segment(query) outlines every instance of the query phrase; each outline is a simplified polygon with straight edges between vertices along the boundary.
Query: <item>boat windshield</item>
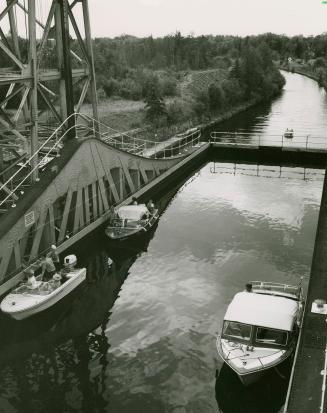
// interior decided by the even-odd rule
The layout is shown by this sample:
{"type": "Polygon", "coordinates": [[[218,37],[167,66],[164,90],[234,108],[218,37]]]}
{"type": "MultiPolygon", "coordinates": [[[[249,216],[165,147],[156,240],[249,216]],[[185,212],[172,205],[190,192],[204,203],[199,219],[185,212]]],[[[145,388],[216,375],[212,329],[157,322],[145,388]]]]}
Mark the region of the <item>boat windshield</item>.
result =
{"type": "Polygon", "coordinates": [[[256,342],[262,344],[286,345],[287,341],[288,335],[286,331],[270,329],[270,328],[259,327],[257,328],[256,337],[256,342]]]}
{"type": "Polygon", "coordinates": [[[224,324],[223,331],[223,335],[232,338],[237,338],[243,340],[250,341],[251,333],[251,325],[249,325],[237,322],[231,321],[225,321],[224,324]]]}

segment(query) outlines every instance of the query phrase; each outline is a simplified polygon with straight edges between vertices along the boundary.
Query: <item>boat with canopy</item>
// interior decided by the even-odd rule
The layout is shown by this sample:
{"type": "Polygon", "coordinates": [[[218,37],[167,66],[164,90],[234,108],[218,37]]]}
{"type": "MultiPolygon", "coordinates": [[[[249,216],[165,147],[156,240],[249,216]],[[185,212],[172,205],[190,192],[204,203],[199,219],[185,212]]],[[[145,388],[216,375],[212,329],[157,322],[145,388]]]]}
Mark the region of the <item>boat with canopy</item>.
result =
{"type": "Polygon", "coordinates": [[[134,205],[128,205],[122,206],[116,209],[109,220],[109,222],[105,230],[106,235],[113,240],[125,240],[135,235],[139,235],[149,230],[159,218],[158,209],[154,208],[150,211],[145,204],[138,204],[134,205]]]}
{"type": "Polygon", "coordinates": [[[229,305],[225,315],[221,334],[217,337],[217,349],[220,356],[229,367],[235,371],[244,385],[248,385],[257,381],[268,369],[276,367],[291,355],[296,346],[303,310],[303,297],[301,285],[295,286],[284,284],[268,282],[253,281],[247,285],[247,290],[236,294],[229,305]]]}

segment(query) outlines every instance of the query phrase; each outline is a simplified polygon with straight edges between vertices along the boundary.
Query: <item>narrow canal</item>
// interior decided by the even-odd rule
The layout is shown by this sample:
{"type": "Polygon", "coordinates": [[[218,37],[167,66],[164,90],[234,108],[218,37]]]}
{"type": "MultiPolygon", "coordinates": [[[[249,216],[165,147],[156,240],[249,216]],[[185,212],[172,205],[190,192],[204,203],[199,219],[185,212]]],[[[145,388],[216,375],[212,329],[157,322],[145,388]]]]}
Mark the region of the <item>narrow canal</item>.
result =
{"type": "MultiPolygon", "coordinates": [[[[189,177],[155,199],[161,210],[160,221],[153,232],[135,244],[117,248],[106,240],[101,229],[72,249],[88,270],[88,282],[59,306],[36,318],[17,323],[0,316],[0,413],[78,413],[206,413],[215,412],[232,413],[281,412],[287,385],[288,372],[273,372],[251,388],[243,388],[237,378],[218,359],[215,343],[227,305],[232,297],[249,280],[257,279],[297,283],[303,275],[305,285],[309,275],[322,188],[322,171],[311,171],[310,179],[297,169],[266,167],[253,171],[254,166],[221,164],[209,161],[189,177]],[[108,266],[108,257],[114,260],[113,267],[108,266]]],[[[293,74],[285,74],[287,81],[283,94],[270,105],[254,109],[219,127],[249,132],[280,133],[288,127],[315,135],[326,135],[327,102],[325,94],[312,80],[293,74]]]]}

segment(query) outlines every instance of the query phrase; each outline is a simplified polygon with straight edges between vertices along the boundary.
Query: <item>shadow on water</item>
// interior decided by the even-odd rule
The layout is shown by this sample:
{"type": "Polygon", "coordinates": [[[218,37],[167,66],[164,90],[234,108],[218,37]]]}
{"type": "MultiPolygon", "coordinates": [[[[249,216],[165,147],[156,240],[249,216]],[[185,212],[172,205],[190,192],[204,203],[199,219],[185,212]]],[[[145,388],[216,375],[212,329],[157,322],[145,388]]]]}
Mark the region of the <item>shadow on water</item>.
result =
{"type": "MultiPolygon", "coordinates": [[[[257,123],[253,122],[253,119],[264,119],[268,117],[271,111],[272,102],[263,102],[252,107],[234,116],[230,119],[220,122],[213,126],[212,125],[208,128],[205,128],[202,137],[206,140],[208,140],[210,136],[210,133],[214,131],[221,132],[229,131],[230,132],[246,132],[250,134],[252,133],[254,134],[259,131],[257,123]]],[[[282,97],[278,97],[274,100],[276,101],[282,97]]]]}
{"type": "Polygon", "coordinates": [[[291,358],[279,366],[278,370],[273,369],[268,372],[257,382],[250,386],[246,387],[242,384],[236,373],[224,363],[220,371],[216,373],[216,381],[215,390],[218,407],[220,412],[225,413],[275,413],[279,412],[285,401],[289,380],[292,363],[291,358]]]}
{"type": "MultiPolygon", "coordinates": [[[[147,250],[157,228],[158,222],[151,230],[139,239],[118,244],[110,243],[104,234],[104,227],[100,228],[65,252],[65,255],[78,252],[79,265],[87,267],[87,280],[75,290],[54,306],[43,313],[18,322],[0,313],[0,329],[1,333],[0,350],[0,413],[6,413],[53,413],[75,411],[88,413],[108,411],[108,407],[116,403],[107,392],[106,382],[111,356],[111,363],[115,364],[115,357],[108,353],[110,345],[107,327],[110,316],[110,311],[131,268],[136,259],[147,250]]],[[[179,184],[163,192],[155,194],[154,200],[159,209],[160,215],[167,208],[180,188],[189,177],[185,178],[179,184]]],[[[161,401],[148,399],[142,402],[140,393],[140,405],[149,404],[148,408],[157,404],[161,412],[164,408],[161,401]]],[[[132,408],[127,406],[119,406],[119,412],[132,408]]]]}

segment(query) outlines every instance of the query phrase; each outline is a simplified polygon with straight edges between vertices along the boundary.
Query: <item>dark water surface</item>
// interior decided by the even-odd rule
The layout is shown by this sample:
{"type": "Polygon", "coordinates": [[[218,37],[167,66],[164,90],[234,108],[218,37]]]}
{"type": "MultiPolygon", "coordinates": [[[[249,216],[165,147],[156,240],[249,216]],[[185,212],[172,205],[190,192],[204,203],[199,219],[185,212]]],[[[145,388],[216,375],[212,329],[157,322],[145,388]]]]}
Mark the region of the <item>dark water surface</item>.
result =
{"type": "MultiPolygon", "coordinates": [[[[106,240],[101,229],[72,249],[88,269],[88,281],[58,306],[35,318],[18,323],[0,316],[0,413],[79,412],[98,413],[209,413],[214,412],[235,413],[280,412],[287,387],[287,369],[269,374],[253,387],[243,388],[235,375],[218,360],[215,343],[226,308],[233,295],[249,280],[261,279],[294,284],[303,276],[306,285],[310,269],[322,187],[321,172],[307,180],[293,170],[284,167],[282,177],[272,167],[258,175],[243,164],[234,175],[231,165],[221,165],[208,162],[184,182],[157,198],[161,213],[159,223],[151,234],[135,243],[117,248],[106,240]],[[108,256],[114,260],[113,268],[108,268],[108,256]]],[[[269,107],[258,108],[233,120],[233,127],[270,133],[278,125],[283,130],[287,127],[307,128],[322,136],[326,129],[326,96],[313,81],[297,75],[287,74],[286,92],[269,107]]]]}

